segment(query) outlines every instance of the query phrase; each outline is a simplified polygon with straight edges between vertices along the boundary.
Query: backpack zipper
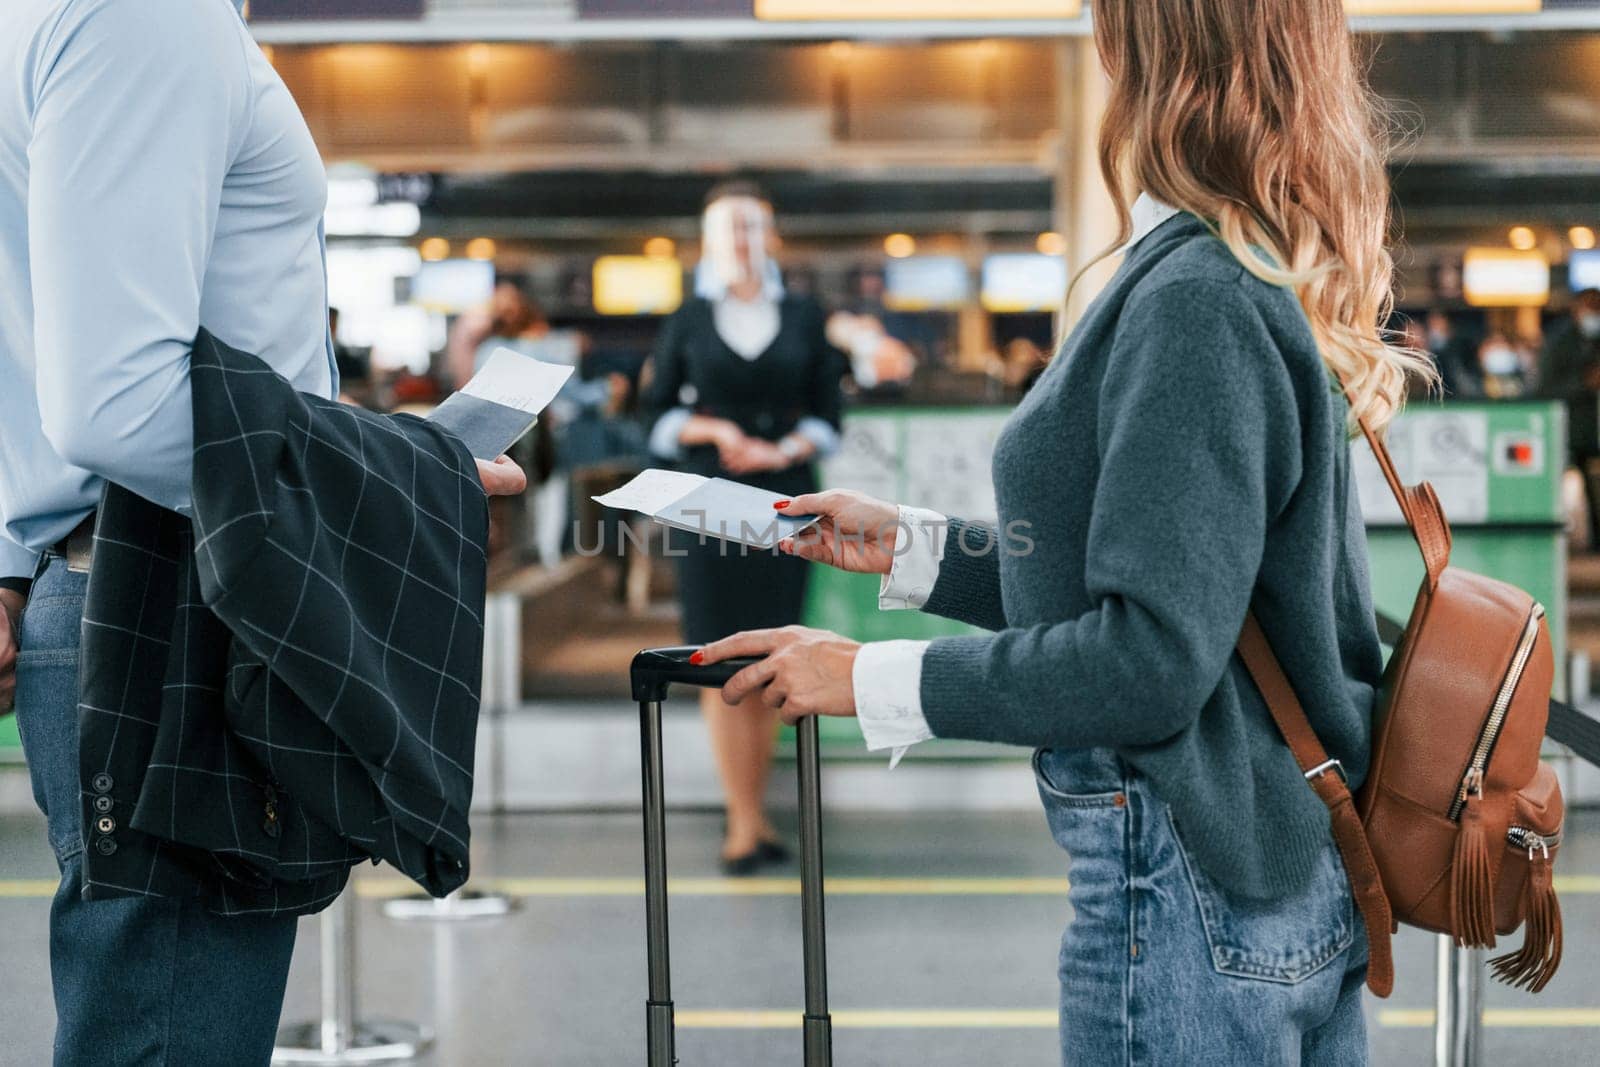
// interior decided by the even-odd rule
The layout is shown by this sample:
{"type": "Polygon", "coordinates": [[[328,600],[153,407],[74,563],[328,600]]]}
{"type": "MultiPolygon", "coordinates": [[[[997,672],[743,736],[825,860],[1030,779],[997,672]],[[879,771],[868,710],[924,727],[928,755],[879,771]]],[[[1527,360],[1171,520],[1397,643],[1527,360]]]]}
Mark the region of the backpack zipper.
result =
{"type": "Polygon", "coordinates": [[[1542,605],[1535,603],[1528,619],[1525,629],[1478,740],[1456,796],[1447,814],[1452,821],[1458,818],[1469,796],[1481,791],[1483,775],[1490,755],[1501,731],[1512,698],[1526,668],[1539,632],[1539,625],[1545,614],[1542,605]]]}
{"type": "Polygon", "coordinates": [[[1533,829],[1513,824],[1507,831],[1507,843],[1520,850],[1526,850],[1531,858],[1535,851],[1541,851],[1547,855],[1563,842],[1563,830],[1559,829],[1554,834],[1542,834],[1533,829]]]}

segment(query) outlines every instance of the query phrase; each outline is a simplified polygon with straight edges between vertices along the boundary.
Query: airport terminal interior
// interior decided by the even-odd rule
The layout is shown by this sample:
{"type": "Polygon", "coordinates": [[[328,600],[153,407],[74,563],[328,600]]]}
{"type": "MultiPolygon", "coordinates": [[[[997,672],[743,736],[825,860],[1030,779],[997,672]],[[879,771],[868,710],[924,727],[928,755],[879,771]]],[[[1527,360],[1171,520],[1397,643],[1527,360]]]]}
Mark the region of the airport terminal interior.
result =
{"type": "MultiPolygon", "coordinates": [[[[639,718],[628,677],[635,651],[683,643],[680,574],[661,525],[593,501],[651,466],[648,364],[666,318],[699,290],[706,193],[721,181],[753,182],[773,206],[775,281],[822,306],[828,338],[845,354],[841,442],[817,467],[820,483],[982,520],[996,515],[989,463],[997,433],[1090,297],[1067,281],[1118,234],[1094,151],[1106,91],[1090,35],[1091,0],[852,0],[250,0],[250,28],[299,105],[328,169],[327,260],[333,336],[347,399],[375,410],[426,413],[461,386],[494,343],[574,367],[599,400],[534,428],[512,453],[531,473],[525,496],[492,500],[482,715],[477,743],[470,892],[431,905],[393,868],[363,865],[334,909],[302,920],[283,1014],[285,1062],[357,1063],[379,1039],[412,1046],[406,1061],[431,1067],[603,1067],[644,1062],[646,969],[639,718]],[[347,1049],[296,1061],[291,1044],[347,1049]]],[[[1372,87],[1392,107],[1396,309],[1391,327],[1438,362],[1446,395],[1415,394],[1389,436],[1405,480],[1431,480],[1454,524],[1455,562],[1526,588],[1547,609],[1559,696],[1600,717],[1600,446],[1574,456],[1572,441],[1600,439],[1600,343],[1575,326],[1600,280],[1600,1],[1350,0],[1351,19],[1373,53],[1372,87]],[[1559,394],[1547,373],[1559,345],[1586,352],[1587,398],[1559,394]]],[[[1058,1062],[1056,960],[1071,872],[1040,811],[1028,750],[944,740],[915,746],[897,766],[866,749],[853,719],[820,724],[829,989],[839,1065],[1022,1065],[1058,1062]]],[[[680,1062],[737,1067],[801,1062],[801,869],[792,856],[735,877],[719,861],[724,798],[694,691],[679,689],[665,702],[663,735],[673,974],[680,1062]]],[[[1440,1046],[1441,978],[1482,961],[1403,928],[1393,997],[1365,999],[1373,1064],[1600,1063],[1600,770],[1551,741],[1546,744],[1570,808],[1555,877],[1565,917],[1566,963],[1538,997],[1485,980],[1470,1057],[1440,1046]]],[[[0,718],[0,1065],[38,1067],[51,1061],[47,912],[58,879],[11,719],[0,718]]],[[[961,624],[877,608],[878,577],[813,569],[798,621],[869,641],[971,633],[961,624]]],[[[1404,620],[1423,569],[1377,466],[1359,440],[1353,446],[1378,613],[1404,620]]],[[[797,842],[795,739],[785,728],[767,793],[780,837],[797,842]]]]}

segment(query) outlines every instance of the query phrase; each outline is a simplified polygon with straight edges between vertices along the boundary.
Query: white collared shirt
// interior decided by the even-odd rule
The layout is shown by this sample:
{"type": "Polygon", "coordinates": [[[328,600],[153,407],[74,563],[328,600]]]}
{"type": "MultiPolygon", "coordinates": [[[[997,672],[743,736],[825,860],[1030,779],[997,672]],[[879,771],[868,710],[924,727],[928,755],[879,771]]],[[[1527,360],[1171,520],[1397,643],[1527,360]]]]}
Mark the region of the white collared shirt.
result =
{"type": "MultiPolygon", "coordinates": [[[[852,681],[859,724],[869,751],[892,750],[890,767],[895,766],[911,745],[933,737],[920,701],[921,664],[929,641],[900,640],[868,643],[860,648],[853,667],[852,681]]],[[[919,609],[926,604],[938,577],[949,519],[931,510],[901,506],[898,514],[901,534],[912,532],[906,544],[897,544],[890,572],[880,583],[879,610],[919,609]]],[[[1155,230],[1181,212],[1142,194],[1131,208],[1134,235],[1119,253],[1126,253],[1155,230]]]]}

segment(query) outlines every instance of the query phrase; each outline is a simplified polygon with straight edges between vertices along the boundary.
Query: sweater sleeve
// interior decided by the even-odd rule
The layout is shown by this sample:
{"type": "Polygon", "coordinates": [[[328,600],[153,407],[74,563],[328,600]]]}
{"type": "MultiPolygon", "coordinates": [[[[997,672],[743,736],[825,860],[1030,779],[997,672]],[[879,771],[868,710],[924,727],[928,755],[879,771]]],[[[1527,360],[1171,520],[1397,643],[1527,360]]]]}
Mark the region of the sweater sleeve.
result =
{"type": "MultiPolygon", "coordinates": [[[[1093,608],[1075,618],[983,636],[935,640],[925,655],[921,690],[925,714],[936,736],[1064,748],[1153,744],[1172,737],[1194,722],[1226,672],[1255,585],[1269,521],[1283,509],[1299,480],[1301,445],[1296,397],[1282,354],[1242,284],[1186,280],[1135,293],[1120,316],[1099,398],[1097,427],[1100,467],[1083,561],[1061,560],[1059,566],[1083,566],[1093,608]]],[[[1047,554],[1052,546],[1040,541],[1034,551],[1047,554]]]]}
{"type": "Polygon", "coordinates": [[[995,529],[986,525],[953,518],[948,521],[943,553],[939,563],[937,580],[922,609],[926,612],[993,631],[1006,628],[999,573],[999,540],[995,529]]]}

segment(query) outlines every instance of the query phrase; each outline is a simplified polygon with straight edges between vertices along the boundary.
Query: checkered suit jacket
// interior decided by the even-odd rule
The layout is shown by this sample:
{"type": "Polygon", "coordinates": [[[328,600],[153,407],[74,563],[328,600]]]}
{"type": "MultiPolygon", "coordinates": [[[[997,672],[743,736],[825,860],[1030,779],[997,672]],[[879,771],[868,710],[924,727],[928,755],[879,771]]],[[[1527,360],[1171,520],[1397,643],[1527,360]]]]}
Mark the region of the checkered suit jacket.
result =
{"type": "Polygon", "coordinates": [[[86,895],[202,895],[220,913],[306,913],[332,901],[360,860],[387,860],[436,896],[458,887],[468,875],[468,820],[482,655],[488,509],[472,458],[460,440],[423,419],[378,415],[299,393],[264,363],[201,333],[192,356],[195,472],[193,522],[114,486],[107,489],[98,515],[84,621],[80,702],[80,767],[86,849],[86,895]]]}

